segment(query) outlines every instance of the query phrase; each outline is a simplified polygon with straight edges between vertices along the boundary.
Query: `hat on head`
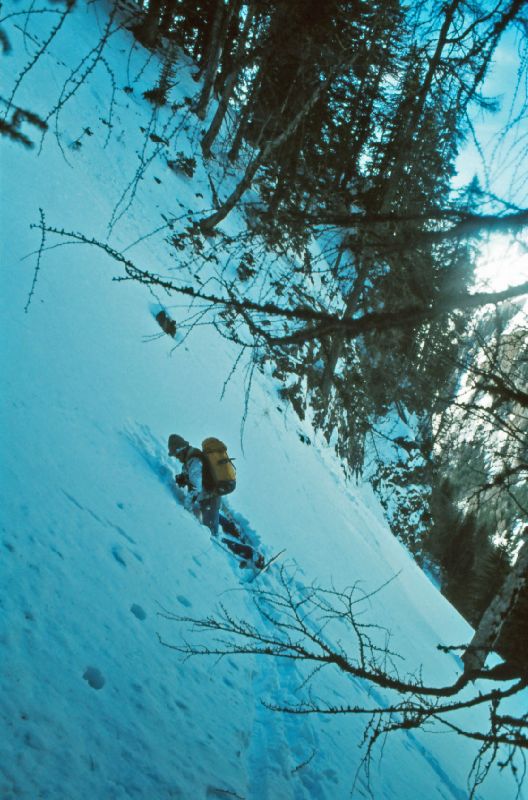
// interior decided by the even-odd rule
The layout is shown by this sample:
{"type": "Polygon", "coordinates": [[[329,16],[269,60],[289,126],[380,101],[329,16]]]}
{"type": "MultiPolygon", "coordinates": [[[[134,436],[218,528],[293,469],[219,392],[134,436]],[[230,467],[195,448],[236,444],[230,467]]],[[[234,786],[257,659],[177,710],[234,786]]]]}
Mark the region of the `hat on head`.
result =
{"type": "Polygon", "coordinates": [[[190,447],[189,442],[179,435],[175,434],[170,434],[168,441],[168,449],[169,455],[173,456],[177,456],[190,447]]]}

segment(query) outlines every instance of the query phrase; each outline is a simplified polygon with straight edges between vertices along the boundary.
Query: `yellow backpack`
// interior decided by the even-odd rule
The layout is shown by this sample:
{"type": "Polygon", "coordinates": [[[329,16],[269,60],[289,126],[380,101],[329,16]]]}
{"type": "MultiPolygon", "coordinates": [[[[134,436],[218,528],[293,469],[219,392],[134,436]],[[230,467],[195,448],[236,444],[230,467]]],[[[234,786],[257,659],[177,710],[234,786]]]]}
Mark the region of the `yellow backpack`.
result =
{"type": "Polygon", "coordinates": [[[204,459],[204,464],[207,474],[207,483],[220,495],[224,495],[233,492],[236,486],[236,471],[232,462],[228,455],[226,446],[222,441],[213,437],[205,439],[202,443],[202,451],[204,459]]]}

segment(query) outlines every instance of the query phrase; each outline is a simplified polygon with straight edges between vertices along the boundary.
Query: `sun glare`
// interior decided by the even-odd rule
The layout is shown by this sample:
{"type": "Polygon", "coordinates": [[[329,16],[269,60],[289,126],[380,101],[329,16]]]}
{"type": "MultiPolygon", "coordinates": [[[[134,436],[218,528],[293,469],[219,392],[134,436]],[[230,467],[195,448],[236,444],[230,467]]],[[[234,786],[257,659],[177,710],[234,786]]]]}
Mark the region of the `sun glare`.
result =
{"type": "Polygon", "coordinates": [[[528,241],[513,241],[507,236],[493,236],[483,248],[477,261],[476,278],[475,288],[479,291],[501,291],[515,285],[528,281],[528,241]]]}

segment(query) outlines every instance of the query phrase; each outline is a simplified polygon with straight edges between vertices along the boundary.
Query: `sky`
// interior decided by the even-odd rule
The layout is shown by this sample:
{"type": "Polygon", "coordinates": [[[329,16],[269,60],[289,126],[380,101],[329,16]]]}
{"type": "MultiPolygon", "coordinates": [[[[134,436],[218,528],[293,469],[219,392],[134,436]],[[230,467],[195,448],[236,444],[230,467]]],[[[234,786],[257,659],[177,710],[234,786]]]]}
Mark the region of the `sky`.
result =
{"type": "MultiPolygon", "coordinates": [[[[509,29],[502,38],[494,60],[482,88],[483,97],[497,100],[498,107],[496,112],[485,111],[474,106],[470,116],[478,144],[477,148],[474,137],[470,134],[458,158],[455,185],[465,185],[477,174],[481,185],[494,195],[521,208],[528,207],[528,179],[526,149],[526,139],[528,135],[527,92],[526,72],[517,81],[517,75],[525,57],[520,31],[509,29]],[[497,136],[512,121],[516,122],[504,138],[497,136]]],[[[497,291],[528,280],[528,241],[525,235],[517,241],[512,241],[512,237],[495,235],[487,242],[483,242],[478,262],[476,289],[497,291]]]]}

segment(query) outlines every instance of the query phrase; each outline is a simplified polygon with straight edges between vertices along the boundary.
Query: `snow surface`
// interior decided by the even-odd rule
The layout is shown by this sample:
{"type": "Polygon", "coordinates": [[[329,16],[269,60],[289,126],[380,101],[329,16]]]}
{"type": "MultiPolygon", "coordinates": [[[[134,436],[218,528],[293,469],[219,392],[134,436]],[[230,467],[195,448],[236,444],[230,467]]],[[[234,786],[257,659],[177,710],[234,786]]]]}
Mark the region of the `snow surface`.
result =
{"type": "MultiPolygon", "coordinates": [[[[137,241],[183,209],[197,211],[211,204],[209,181],[200,161],[193,181],[166,168],[167,153],[199,154],[196,120],[183,109],[171,121],[165,108],[155,118],[141,93],[154,85],[160,66],[123,30],[115,31],[105,51],[106,67],[100,62],[60,111],[57,140],[53,116],[39,152],[39,133],[29,125],[23,129],[38,142],[32,152],[2,137],[2,293],[3,346],[1,579],[0,796],[3,800],[47,798],[58,800],[201,798],[285,799],[371,797],[381,800],[463,800],[468,797],[467,777],[477,747],[448,733],[398,733],[377,749],[368,777],[361,768],[363,724],[359,718],[282,715],[268,710],[260,701],[291,702],[303,698],[303,667],[251,656],[184,660],[159,640],[180,645],[189,628],[159,616],[164,611],[198,617],[212,613],[220,601],[255,624],[261,624],[238,564],[213,544],[206,530],[176,502],[167,482],[166,438],[176,431],[198,445],[207,434],[223,438],[238,461],[238,486],[230,505],[248,520],[267,557],[286,547],[281,563],[298,586],[320,583],[344,588],[358,581],[367,592],[394,578],[367,606],[368,619],[391,628],[391,646],[403,656],[402,671],[422,669],[426,683],[444,684],[460,673],[456,656],[439,654],[436,645],[466,642],[472,632],[392,536],[370,487],[346,483],[334,457],[280,399],[273,379],[255,372],[241,447],[240,438],[247,374],[242,367],[229,377],[238,352],[210,326],[197,327],[179,346],[161,332],[152,315],[153,303],[162,301],[177,320],[187,313],[182,299],[154,296],[139,284],[112,281],[123,270],[98,249],[47,239],[31,304],[25,313],[38,257],[40,207],[48,224],[104,240],[113,217],[112,245],[119,248],[139,242],[126,253],[138,265],[166,274],[177,258],[162,234],[137,241]],[[138,152],[151,161],[134,195],[121,196],[134,177],[138,152]],[[174,134],[168,149],[150,141],[144,153],[144,129],[162,135],[165,122],[174,134]],[[116,77],[115,105],[108,128],[112,87],[109,69],[116,77]]],[[[21,81],[14,102],[45,117],[58,102],[64,82],[91,51],[107,21],[104,3],[78,4],[48,50],[21,81]]],[[[0,64],[11,87],[56,20],[45,14],[12,17],[3,23],[14,50],[0,64]]],[[[317,680],[317,693],[331,703],[387,703],[383,694],[328,670],[317,680]]],[[[516,789],[509,775],[493,771],[477,794],[489,800],[514,798],[516,789]]],[[[178,68],[172,103],[198,91],[184,62],[178,68]]],[[[258,579],[260,587],[278,588],[279,564],[258,579]]],[[[480,716],[474,711],[465,720],[478,727],[480,716]]],[[[25,7],[14,3],[3,10],[19,12],[25,7]]]]}

